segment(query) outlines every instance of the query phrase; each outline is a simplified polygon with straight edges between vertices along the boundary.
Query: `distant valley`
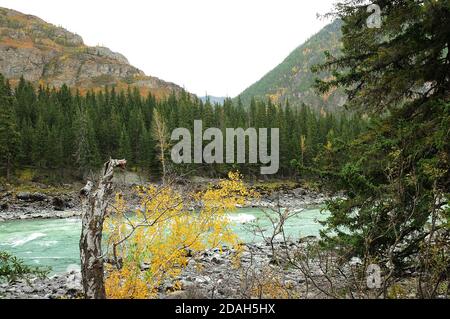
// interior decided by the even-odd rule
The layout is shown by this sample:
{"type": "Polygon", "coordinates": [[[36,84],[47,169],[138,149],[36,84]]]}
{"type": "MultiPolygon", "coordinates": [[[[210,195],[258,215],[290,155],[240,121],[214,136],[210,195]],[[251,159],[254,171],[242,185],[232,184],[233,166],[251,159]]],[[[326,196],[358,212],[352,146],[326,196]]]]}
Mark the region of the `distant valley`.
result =
{"type": "Polygon", "coordinates": [[[209,100],[210,103],[213,104],[218,104],[223,105],[224,101],[228,98],[224,97],[206,96],[202,97],[200,97],[200,101],[201,100],[205,103],[209,100]]]}

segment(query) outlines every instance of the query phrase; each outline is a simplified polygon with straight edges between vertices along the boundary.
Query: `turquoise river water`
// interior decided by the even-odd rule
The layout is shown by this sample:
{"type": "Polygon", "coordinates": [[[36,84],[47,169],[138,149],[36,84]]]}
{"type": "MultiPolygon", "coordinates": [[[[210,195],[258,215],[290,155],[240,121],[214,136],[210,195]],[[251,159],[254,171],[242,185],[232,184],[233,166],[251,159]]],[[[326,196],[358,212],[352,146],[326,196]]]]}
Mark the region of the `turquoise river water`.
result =
{"type": "MultiPolygon", "coordinates": [[[[78,244],[81,228],[81,221],[78,217],[68,219],[32,220],[0,222],[0,250],[11,252],[22,259],[28,264],[51,267],[53,273],[68,271],[79,267],[79,253],[78,244]]],[[[298,238],[308,236],[317,236],[321,227],[319,222],[327,218],[328,214],[320,209],[306,209],[287,222],[285,229],[286,233],[293,238],[298,238]]],[[[253,242],[262,240],[249,231],[249,223],[258,223],[262,228],[270,229],[270,222],[263,212],[257,209],[244,208],[228,215],[235,231],[244,242],[253,242]]]]}

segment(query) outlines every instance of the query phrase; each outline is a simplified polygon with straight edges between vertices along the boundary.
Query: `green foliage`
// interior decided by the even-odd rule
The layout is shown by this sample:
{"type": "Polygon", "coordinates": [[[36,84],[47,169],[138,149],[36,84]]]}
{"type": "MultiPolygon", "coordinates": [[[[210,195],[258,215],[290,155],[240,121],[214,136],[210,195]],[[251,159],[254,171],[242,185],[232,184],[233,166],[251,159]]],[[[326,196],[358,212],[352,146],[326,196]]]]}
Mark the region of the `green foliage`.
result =
{"type": "Polygon", "coordinates": [[[9,84],[0,74],[0,165],[5,170],[7,179],[9,178],[12,167],[19,152],[19,144],[20,136],[17,127],[16,119],[13,107],[13,98],[9,84]]]}
{"type": "Polygon", "coordinates": [[[4,280],[9,283],[12,283],[19,280],[25,279],[27,280],[33,277],[45,278],[49,273],[50,270],[48,269],[27,266],[23,261],[12,255],[6,252],[0,251],[0,281],[4,280]]]}
{"type": "MultiPolygon", "coordinates": [[[[337,101],[344,96],[342,90],[333,93],[333,97],[325,99],[315,92],[313,87],[315,82],[316,75],[311,72],[311,69],[314,65],[325,62],[324,52],[328,51],[337,54],[340,52],[341,44],[341,30],[342,21],[338,20],[333,22],[293,51],[284,61],[257,82],[245,90],[240,96],[241,99],[244,104],[249,104],[253,96],[262,101],[269,97],[275,102],[280,102],[284,103],[288,100],[294,106],[299,106],[305,103],[315,108],[319,108],[324,107],[328,109],[336,109],[337,101]]],[[[320,78],[326,78],[330,76],[330,72],[324,72],[320,74],[320,78]]]]}
{"type": "MultiPolygon", "coordinates": [[[[12,157],[10,161],[17,169],[26,168],[36,168],[40,170],[56,170],[67,169],[85,173],[98,169],[102,163],[112,157],[126,157],[131,167],[156,176],[161,174],[162,169],[154,135],[154,110],[158,109],[169,133],[174,129],[180,127],[188,128],[193,135],[193,120],[203,120],[205,130],[210,127],[226,128],[273,127],[280,127],[280,153],[281,167],[279,175],[284,177],[295,176],[297,172],[290,164],[292,159],[302,159],[306,166],[318,161],[316,157],[332,135],[338,137],[345,141],[351,140],[365,127],[360,117],[321,112],[317,113],[305,105],[295,109],[287,103],[283,105],[260,101],[253,101],[248,109],[240,102],[235,104],[229,99],[222,105],[212,105],[208,100],[205,104],[200,100],[184,92],[178,95],[173,94],[164,99],[158,101],[151,95],[145,98],[141,97],[139,91],[130,89],[126,91],[116,92],[115,88],[97,92],[88,92],[84,97],[65,86],[55,89],[41,87],[36,91],[33,86],[22,78],[13,94],[2,91],[2,101],[8,101],[8,116],[3,116],[6,130],[0,130],[5,136],[4,147],[10,144],[12,157]],[[301,152],[301,140],[304,136],[304,153],[301,152]]],[[[170,169],[182,173],[194,171],[198,175],[222,176],[232,169],[237,169],[248,175],[259,175],[259,167],[255,165],[206,164],[204,165],[178,165],[170,169]]]]}
{"type": "Polygon", "coordinates": [[[382,0],[376,2],[382,9],[383,24],[381,29],[366,27],[366,20],[369,15],[360,0],[350,0],[337,7],[337,17],[345,21],[342,28],[343,38],[342,58],[333,54],[333,52],[327,52],[327,62],[315,69],[319,72],[332,72],[335,78],[325,81],[318,80],[319,91],[325,92],[337,86],[345,88],[349,96],[348,107],[363,108],[365,112],[379,113],[401,106],[406,100],[435,97],[448,98],[449,78],[448,73],[449,55],[448,40],[450,36],[448,25],[450,21],[450,3],[446,1],[416,1],[404,0],[398,1],[382,0]]]}
{"type": "MultiPolygon", "coordinates": [[[[363,110],[371,116],[369,128],[353,142],[336,141],[334,146],[322,152],[320,165],[314,169],[325,177],[335,189],[345,191],[346,198],[329,202],[328,207],[332,214],[326,224],[329,228],[322,234],[326,244],[348,251],[348,257],[358,256],[381,265],[392,281],[407,270],[415,269],[428,277],[428,285],[437,287],[450,277],[449,268],[441,266],[442,262],[436,262],[432,268],[428,262],[439,245],[439,260],[450,260],[449,244],[450,232],[448,225],[448,204],[450,180],[449,162],[450,158],[450,82],[449,31],[450,5],[449,1],[377,1],[382,9],[383,25],[381,29],[368,29],[365,25],[366,10],[355,0],[337,5],[337,15],[346,23],[343,27],[343,57],[328,56],[328,62],[316,68],[333,72],[335,78],[327,81],[318,81],[318,90],[325,92],[336,85],[345,88],[349,95],[348,107],[357,110],[363,110]]],[[[424,289],[421,283],[420,293],[422,297],[436,297],[436,289],[424,289]]]]}
{"type": "Polygon", "coordinates": [[[118,154],[120,158],[123,158],[130,159],[131,162],[132,156],[131,145],[129,136],[125,128],[126,127],[124,127],[121,132],[119,143],[119,147],[118,154]]]}
{"type": "Polygon", "coordinates": [[[101,164],[99,160],[100,156],[98,152],[97,143],[95,138],[95,134],[92,123],[85,112],[81,111],[80,110],[80,114],[78,114],[75,125],[76,145],[76,151],[75,155],[76,161],[79,167],[83,171],[93,168],[97,167],[101,164]]]}

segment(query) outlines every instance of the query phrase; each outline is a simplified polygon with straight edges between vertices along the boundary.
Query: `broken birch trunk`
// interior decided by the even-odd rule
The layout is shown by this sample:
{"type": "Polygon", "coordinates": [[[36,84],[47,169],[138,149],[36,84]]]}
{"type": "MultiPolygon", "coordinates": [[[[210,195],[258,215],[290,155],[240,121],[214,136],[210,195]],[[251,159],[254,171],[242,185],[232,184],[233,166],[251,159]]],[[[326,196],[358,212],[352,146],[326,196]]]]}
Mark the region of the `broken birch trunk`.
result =
{"type": "Polygon", "coordinates": [[[86,185],[80,192],[83,204],[82,229],[79,246],[80,251],[82,282],[85,295],[85,298],[92,299],[105,299],[106,297],[104,282],[104,262],[102,252],[102,242],[103,224],[106,216],[108,204],[108,198],[112,189],[112,180],[115,167],[125,168],[126,164],[126,160],[117,160],[111,159],[104,165],[104,169],[100,178],[98,187],[95,191],[93,190],[94,184],[89,180],[86,185]]]}

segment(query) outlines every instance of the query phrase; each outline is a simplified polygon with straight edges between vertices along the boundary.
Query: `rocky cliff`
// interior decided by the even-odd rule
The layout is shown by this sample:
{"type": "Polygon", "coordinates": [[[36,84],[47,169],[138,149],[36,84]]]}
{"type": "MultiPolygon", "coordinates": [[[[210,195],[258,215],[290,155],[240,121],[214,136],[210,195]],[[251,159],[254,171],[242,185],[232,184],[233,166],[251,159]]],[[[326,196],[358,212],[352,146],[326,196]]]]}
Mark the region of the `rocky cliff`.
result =
{"type": "Polygon", "coordinates": [[[34,16],[24,14],[10,9],[0,8],[0,73],[14,82],[22,76],[27,80],[40,84],[58,87],[65,84],[71,87],[77,87],[82,92],[92,89],[96,90],[108,86],[114,86],[120,89],[137,86],[142,94],[146,94],[150,92],[158,97],[164,96],[173,91],[179,92],[183,89],[172,83],[165,82],[155,77],[147,76],[139,69],[129,64],[128,60],[122,55],[104,47],[90,47],[85,45],[81,37],[62,28],[48,23],[34,16]]]}

